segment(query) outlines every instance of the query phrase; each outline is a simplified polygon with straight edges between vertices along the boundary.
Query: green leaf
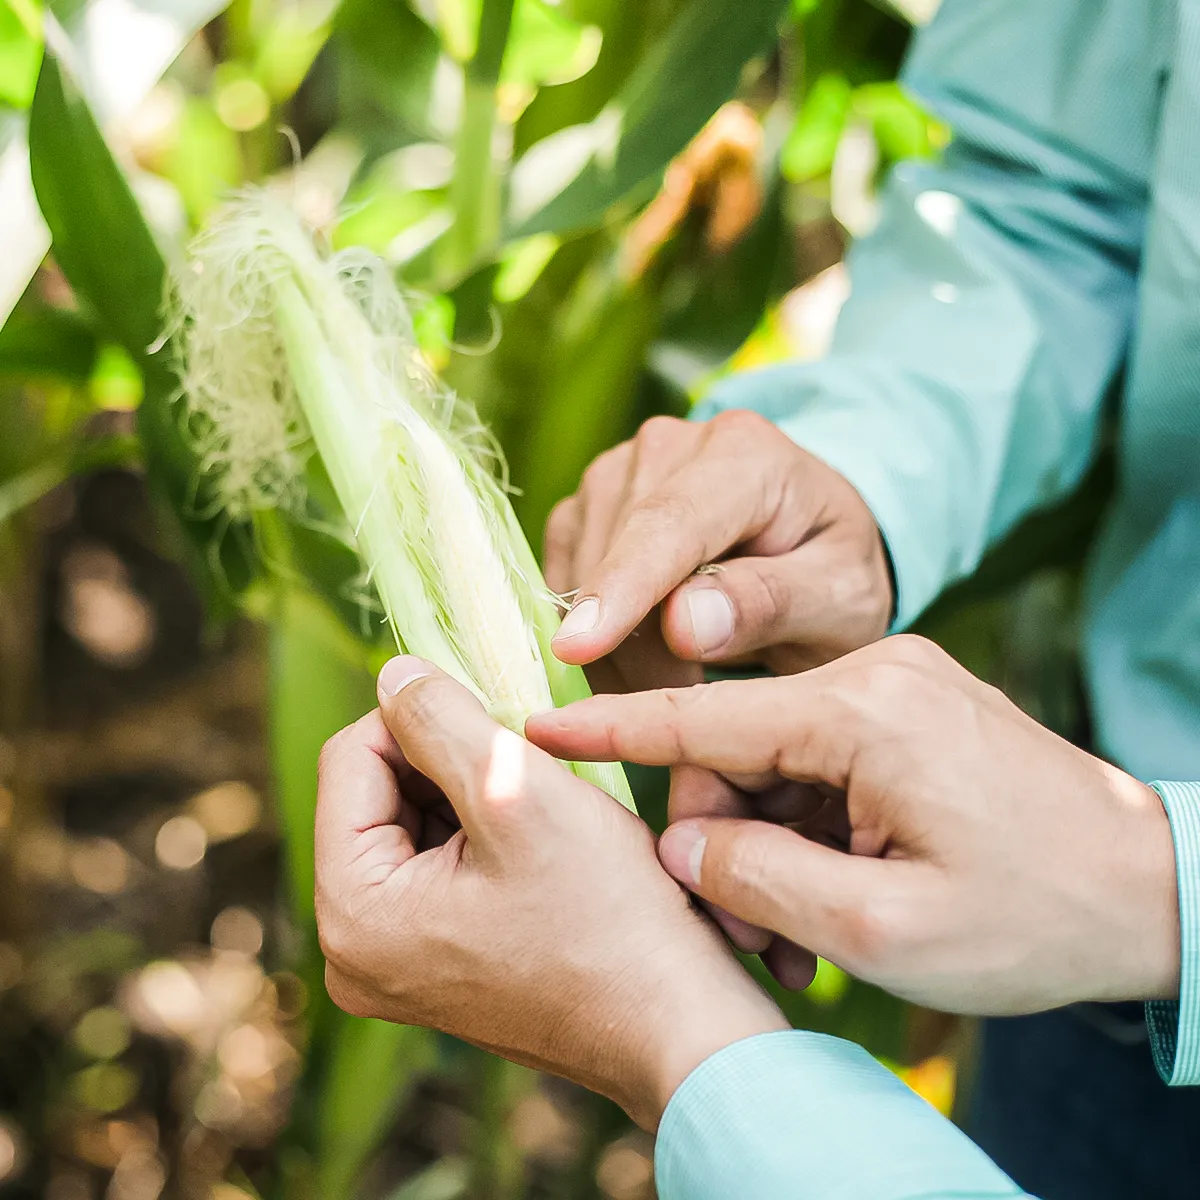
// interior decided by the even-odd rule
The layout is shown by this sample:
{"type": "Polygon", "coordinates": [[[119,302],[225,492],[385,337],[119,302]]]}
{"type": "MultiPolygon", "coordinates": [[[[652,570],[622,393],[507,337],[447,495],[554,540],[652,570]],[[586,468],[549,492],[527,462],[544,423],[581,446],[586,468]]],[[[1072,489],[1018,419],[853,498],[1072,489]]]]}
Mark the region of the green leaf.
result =
{"type": "Polygon", "coordinates": [[[144,399],[138,410],[138,426],[153,484],[166,496],[189,535],[191,557],[212,612],[228,615],[232,598],[255,573],[244,529],[231,531],[213,504],[182,426],[183,416],[175,401],[179,386],[163,355],[150,354],[162,331],[161,307],[165,275],[165,264],[124,176],[110,152],[85,101],[53,55],[46,54],[30,116],[30,148],[33,185],[54,240],[56,259],[72,286],[140,368],[144,378],[144,399]]]}
{"type": "MultiPolygon", "coordinates": [[[[131,114],[193,34],[226,6],[224,0],[121,0],[53,0],[51,7],[70,43],[72,60],[89,100],[102,123],[131,114]],[[113,46],[126,48],[129,52],[113,54],[113,46]]],[[[0,111],[0,234],[5,250],[0,256],[0,325],[7,319],[50,247],[50,233],[37,207],[30,178],[24,120],[0,111]]]]}
{"type": "Polygon", "coordinates": [[[296,92],[330,35],[333,5],[323,0],[306,0],[306,2],[280,5],[260,39],[254,73],[276,103],[287,100],[296,92]]]}
{"type": "Polygon", "coordinates": [[[99,341],[91,324],[77,313],[41,306],[32,308],[22,304],[0,330],[0,376],[44,379],[83,384],[89,380],[97,360],[99,341]]]}
{"type": "Polygon", "coordinates": [[[264,613],[270,617],[270,744],[279,815],[282,822],[291,908],[299,925],[313,925],[313,826],[316,803],[317,759],[325,741],[375,706],[374,682],[366,667],[366,654],[317,596],[299,588],[283,588],[264,613]]]}
{"type": "Polygon", "coordinates": [[[356,1195],[356,1183],[366,1160],[391,1124],[399,1107],[419,1079],[436,1065],[437,1037],[431,1030],[370,1020],[346,1017],[338,1023],[333,1046],[333,1057],[320,1099],[319,1196],[346,1198],[356,1195]]]}
{"type": "Polygon", "coordinates": [[[534,284],[560,246],[560,241],[554,234],[539,234],[510,243],[500,257],[499,267],[493,286],[493,294],[499,303],[512,303],[524,296],[534,284]]]}
{"type": "Polygon", "coordinates": [[[129,466],[140,462],[140,447],[136,439],[124,435],[83,441],[71,439],[58,443],[42,458],[18,474],[0,481],[0,525],[17,512],[40,499],[69,478],[107,468],[129,466]]]}
{"type": "Polygon", "coordinates": [[[853,99],[854,112],[870,122],[879,150],[887,161],[933,157],[948,141],[948,129],[928,114],[897,82],[865,84],[856,90],[853,99]]]}
{"type": "Polygon", "coordinates": [[[177,130],[177,139],[166,156],[163,174],[177,186],[189,217],[198,226],[224,196],[242,180],[242,163],[236,134],[220,119],[207,99],[192,97],[187,100],[177,130]]]}
{"type": "Polygon", "coordinates": [[[854,93],[849,81],[840,74],[830,73],[822,76],[815,82],[804,101],[781,152],[781,169],[786,179],[801,182],[828,174],[832,167],[838,146],[849,114],[854,93]]]}
{"type": "Polygon", "coordinates": [[[125,178],[111,154],[82,95],[52,54],[46,53],[31,111],[29,135],[32,179],[41,209],[52,234],[58,263],[71,284],[136,361],[143,362],[160,332],[165,268],[163,260],[125,178]]]}
{"type": "MultiPolygon", "coordinates": [[[[438,115],[432,108],[433,85],[440,54],[437,35],[401,0],[343,0],[334,20],[335,42],[345,60],[341,78],[342,90],[370,92],[371,108],[377,111],[381,104],[394,113],[407,128],[425,137],[440,133],[438,115]]],[[[372,114],[369,109],[363,117],[371,120],[372,114]]],[[[371,124],[379,125],[377,114],[371,124]]]]}
{"type": "MultiPolygon", "coordinates": [[[[635,386],[658,317],[656,299],[637,283],[627,289],[617,287],[586,305],[591,311],[573,329],[564,330],[553,350],[553,359],[534,421],[514,458],[514,479],[523,492],[513,500],[522,524],[536,547],[550,511],[556,502],[576,489],[584,470],[596,456],[632,433],[635,386]]],[[[578,292],[585,295],[596,283],[585,277],[578,292]]]]}
{"type": "MultiPolygon", "coordinates": [[[[367,654],[319,598],[301,588],[282,588],[274,594],[270,615],[270,742],[278,809],[283,830],[289,894],[295,919],[308,932],[314,928],[313,832],[319,751],[328,738],[375,706],[374,682],[366,666],[367,654]]],[[[351,1197],[366,1157],[373,1151],[416,1078],[435,1064],[436,1036],[427,1030],[351,1018],[335,1012],[316,1104],[319,1196],[351,1197]]],[[[310,964],[319,972],[320,958],[310,964]]]]}
{"type": "Polygon", "coordinates": [[[18,108],[27,108],[32,101],[42,54],[41,7],[37,0],[0,0],[0,101],[18,108]]]}
{"type": "Polygon", "coordinates": [[[143,377],[135,362],[122,347],[111,343],[102,346],[88,384],[92,399],[100,410],[133,411],[139,406],[144,394],[143,377]]]}
{"type": "Polygon", "coordinates": [[[475,56],[483,0],[435,0],[435,6],[437,29],[447,53],[461,63],[465,63],[475,56]]]}
{"type": "Polygon", "coordinates": [[[512,26],[501,72],[501,83],[534,87],[568,83],[583,76],[595,65],[602,45],[602,33],[598,27],[573,21],[560,10],[549,6],[544,0],[518,0],[514,12],[512,26]]]}
{"type": "Polygon", "coordinates": [[[768,302],[782,295],[793,283],[793,267],[787,241],[792,233],[783,212],[784,189],[776,173],[772,172],[761,212],[735,245],[723,255],[706,255],[693,264],[686,260],[675,268],[686,284],[678,289],[687,301],[680,307],[668,306],[663,316],[660,334],[650,352],[650,362],[666,382],[683,395],[697,392],[738,351],[760,322],[768,302]]]}
{"type": "Polygon", "coordinates": [[[470,1164],[464,1159],[455,1155],[439,1159],[409,1178],[390,1194],[387,1200],[457,1200],[467,1194],[470,1183],[470,1164]]]}
{"type": "Polygon", "coordinates": [[[513,171],[513,202],[509,215],[512,236],[576,230],[598,225],[612,206],[655,180],[715,112],[737,89],[745,64],[771,47],[788,0],[691,0],[610,104],[589,126],[567,128],[532,146],[513,171]],[[536,178],[558,169],[554,193],[546,197],[536,178]]]}
{"type": "Polygon", "coordinates": [[[336,248],[357,245],[364,246],[385,258],[391,257],[391,248],[397,237],[445,208],[445,195],[443,191],[413,190],[374,180],[367,187],[356,189],[349,199],[346,214],[335,227],[333,241],[336,248]]]}

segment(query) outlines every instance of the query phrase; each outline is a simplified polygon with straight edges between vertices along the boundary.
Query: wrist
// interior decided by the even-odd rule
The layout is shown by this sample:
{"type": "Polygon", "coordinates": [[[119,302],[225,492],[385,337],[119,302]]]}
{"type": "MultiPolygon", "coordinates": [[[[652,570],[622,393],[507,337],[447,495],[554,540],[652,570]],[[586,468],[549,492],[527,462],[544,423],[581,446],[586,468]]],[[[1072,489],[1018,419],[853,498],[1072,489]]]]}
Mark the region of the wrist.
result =
{"type": "Polygon", "coordinates": [[[673,1001],[657,1002],[649,996],[642,999],[651,1016],[641,1042],[638,1067],[633,1073],[634,1085],[623,1095],[614,1097],[640,1127],[654,1133],[670,1099],[687,1078],[702,1062],[733,1043],[762,1034],[783,1031],[792,1028],[781,1010],[748,974],[730,957],[728,973],[720,977],[693,981],[686,993],[678,992],[673,1001]]]}
{"type": "Polygon", "coordinates": [[[1179,994],[1181,943],[1177,874],[1171,825],[1160,796],[1154,789],[1123,776],[1117,783],[1121,800],[1135,821],[1122,849],[1126,893],[1130,899],[1132,919],[1126,924],[1124,952],[1119,956],[1128,966],[1118,999],[1153,1000],[1173,999],[1179,994]]]}

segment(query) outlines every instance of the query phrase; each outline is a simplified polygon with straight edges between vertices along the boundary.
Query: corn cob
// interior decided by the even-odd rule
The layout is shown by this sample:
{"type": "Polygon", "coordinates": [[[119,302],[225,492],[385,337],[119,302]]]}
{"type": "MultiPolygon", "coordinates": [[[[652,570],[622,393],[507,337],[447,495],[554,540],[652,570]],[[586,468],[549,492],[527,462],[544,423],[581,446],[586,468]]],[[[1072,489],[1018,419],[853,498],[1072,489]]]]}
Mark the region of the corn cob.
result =
{"type": "MultiPolygon", "coordinates": [[[[503,725],[521,733],[528,715],[590,694],[581,669],[560,663],[549,649],[560,615],[504,491],[501,456],[470,407],[436,381],[418,347],[407,305],[383,262],[359,250],[325,257],[288,206],[260,191],[242,193],[193,241],[173,299],[184,396],[201,461],[227,511],[236,519],[279,506],[304,515],[306,458],[315,452],[329,478],[345,518],[344,536],[358,551],[400,651],[426,657],[468,687],[503,725]]],[[[620,764],[571,764],[571,769],[632,808],[632,796],[620,764]]]]}

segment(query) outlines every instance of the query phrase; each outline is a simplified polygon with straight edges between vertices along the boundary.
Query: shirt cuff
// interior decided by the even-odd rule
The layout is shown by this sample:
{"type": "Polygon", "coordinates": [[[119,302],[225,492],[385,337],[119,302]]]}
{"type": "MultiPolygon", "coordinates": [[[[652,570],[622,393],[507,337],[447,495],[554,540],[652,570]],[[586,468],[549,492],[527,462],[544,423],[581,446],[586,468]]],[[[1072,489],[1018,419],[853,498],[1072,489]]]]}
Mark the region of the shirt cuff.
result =
{"type": "Polygon", "coordinates": [[[880,413],[869,398],[855,399],[854,385],[863,381],[848,374],[841,380],[842,364],[829,358],[819,363],[794,363],[754,370],[722,380],[693,411],[691,419],[703,421],[730,409],[751,409],[770,420],[797,444],[843,476],[859,493],[879,528],[891,565],[895,590],[892,633],[911,625],[946,583],[945,566],[933,545],[938,540],[929,530],[937,522],[914,520],[913,514],[922,512],[922,481],[928,471],[911,451],[913,432],[880,413]],[[839,396],[837,405],[825,402],[830,391],[839,396]]]}
{"type": "Polygon", "coordinates": [[[1180,995],[1177,1002],[1152,1001],[1146,1007],[1146,1017],[1155,1063],[1163,1079],[1172,1086],[1200,1086],[1200,782],[1157,782],[1152,785],[1162,800],[1170,822],[1175,847],[1181,940],[1180,995]]]}
{"type": "Polygon", "coordinates": [[[777,1200],[781,1197],[829,1200],[948,1200],[953,1197],[1008,1198],[1025,1195],[971,1141],[858,1045],[827,1035],[787,1030],[737,1041],[706,1060],[690,1074],[669,1102],[659,1129],[655,1163],[656,1183],[660,1200],[777,1200]]]}

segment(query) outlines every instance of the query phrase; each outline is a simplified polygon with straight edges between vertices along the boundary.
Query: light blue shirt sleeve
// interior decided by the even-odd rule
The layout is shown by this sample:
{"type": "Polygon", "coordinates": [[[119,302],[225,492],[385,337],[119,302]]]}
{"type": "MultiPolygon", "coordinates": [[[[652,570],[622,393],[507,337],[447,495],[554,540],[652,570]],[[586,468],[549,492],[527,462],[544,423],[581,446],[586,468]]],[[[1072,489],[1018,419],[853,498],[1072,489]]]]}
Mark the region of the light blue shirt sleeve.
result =
{"type": "Polygon", "coordinates": [[[1160,96],[1161,22],[1148,20],[1146,0],[945,0],[937,18],[917,39],[903,79],[954,131],[944,163],[899,165],[883,192],[879,228],[855,246],[849,258],[852,289],[828,358],[740,375],[719,383],[695,414],[702,419],[728,408],[754,408],[853,482],[872,511],[888,546],[897,576],[897,627],[909,624],[947,584],[973,571],[987,547],[1032,509],[1063,497],[1078,482],[1095,453],[1103,405],[1128,351],[1160,96]]]}
{"type": "Polygon", "coordinates": [[[762,1035],[737,1042],[707,1059],[685,1080],[670,1101],[660,1124],[655,1161],[656,1189],[661,1200],[921,1200],[978,1200],[1026,1196],[964,1135],[859,1046],[827,1035],[793,1031],[762,1035]]]}
{"type": "Polygon", "coordinates": [[[1147,1005],[1147,1022],[1156,1064],[1165,1081],[1174,1086],[1200,1086],[1200,783],[1160,782],[1153,785],[1163,801],[1172,829],[1176,857],[1181,935],[1181,966],[1180,995],[1177,1002],[1153,1002],[1147,1005]]]}

